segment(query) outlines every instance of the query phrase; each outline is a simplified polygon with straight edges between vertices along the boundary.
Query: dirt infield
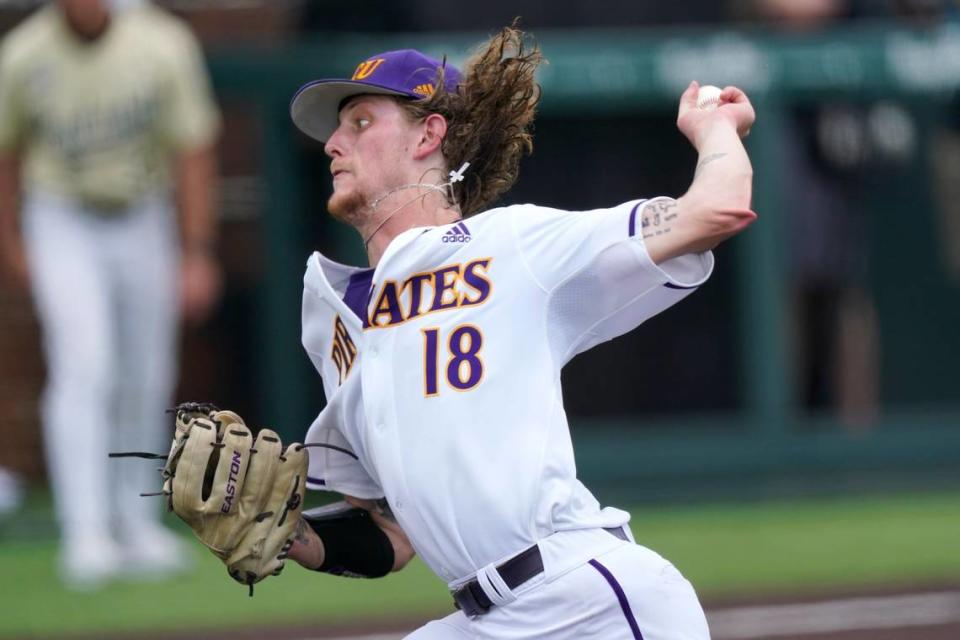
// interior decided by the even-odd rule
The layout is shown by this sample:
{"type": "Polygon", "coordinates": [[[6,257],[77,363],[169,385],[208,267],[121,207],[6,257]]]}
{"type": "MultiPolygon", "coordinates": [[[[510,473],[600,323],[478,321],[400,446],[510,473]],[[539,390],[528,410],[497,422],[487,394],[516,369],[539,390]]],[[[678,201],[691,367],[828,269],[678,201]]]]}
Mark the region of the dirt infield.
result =
{"type": "Polygon", "coordinates": [[[957,640],[960,636],[960,624],[910,627],[903,627],[894,629],[839,632],[821,635],[785,636],[763,636],[772,640],[957,640]]]}
{"type": "MultiPolygon", "coordinates": [[[[714,640],[955,640],[960,638],[960,583],[903,589],[875,589],[824,595],[800,594],[792,598],[787,596],[743,598],[724,602],[707,601],[706,608],[714,640]]],[[[374,625],[329,627],[320,623],[284,628],[202,631],[135,636],[138,640],[183,640],[200,638],[216,640],[398,640],[424,622],[420,620],[386,622],[374,625]]]]}
{"type": "Polygon", "coordinates": [[[907,594],[859,595],[800,602],[709,608],[707,612],[714,640],[792,639],[801,640],[845,640],[876,639],[884,637],[928,640],[960,637],[960,590],[941,590],[907,594]]]}

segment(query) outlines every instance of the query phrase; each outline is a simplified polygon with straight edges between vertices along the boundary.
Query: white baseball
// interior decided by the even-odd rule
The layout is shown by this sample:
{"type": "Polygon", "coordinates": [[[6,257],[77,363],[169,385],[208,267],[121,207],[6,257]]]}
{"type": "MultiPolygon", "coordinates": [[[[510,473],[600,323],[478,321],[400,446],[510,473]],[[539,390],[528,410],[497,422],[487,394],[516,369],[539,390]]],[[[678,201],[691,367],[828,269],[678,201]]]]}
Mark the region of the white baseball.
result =
{"type": "Polygon", "coordinates": [[[703,110],[713,110],[718,106],[722,90],[716,86],[710,85],[705,85],[699,88],[697,99],[697,108],[703,110]]]}

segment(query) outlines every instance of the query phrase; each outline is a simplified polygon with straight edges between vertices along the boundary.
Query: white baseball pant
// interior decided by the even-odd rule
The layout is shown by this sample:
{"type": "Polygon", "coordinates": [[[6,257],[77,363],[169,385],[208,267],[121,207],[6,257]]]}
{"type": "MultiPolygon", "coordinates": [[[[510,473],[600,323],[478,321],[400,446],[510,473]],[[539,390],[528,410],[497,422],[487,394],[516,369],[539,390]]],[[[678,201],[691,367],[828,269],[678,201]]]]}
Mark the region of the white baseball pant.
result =
{"type": "Polygon", "coordinates": [[[626,543],[552,580],[539,579],[539,584],[519,586],[515,600],[503,606],[493,606],[488,613],[471,620],[459,611],[428,624],[407,636],[406,640],[709,640],[710,636],[704,613],[692,586],[672,564],[655,552],[642,546],[626,543]]]}
{"type": "Polygon", "coordinates": [[[166,198],[150,197],[118,215],[98,214],[55,194],[32,192],[24,199],[23,226],[35,302],[42,330],[47,366],[47,382],[41,406],[48,467],[58,517],[66,543],[81,538],[110,536],[112,528],[122,539],[159,520],[159,503],[138,496],[157,487],[156,469],[137,460],[107,460],[108,451],[165,451],[169,436],[163,412],[169,405],[174,381],[178,312],[178,247],[174,213],[166,198]]]}

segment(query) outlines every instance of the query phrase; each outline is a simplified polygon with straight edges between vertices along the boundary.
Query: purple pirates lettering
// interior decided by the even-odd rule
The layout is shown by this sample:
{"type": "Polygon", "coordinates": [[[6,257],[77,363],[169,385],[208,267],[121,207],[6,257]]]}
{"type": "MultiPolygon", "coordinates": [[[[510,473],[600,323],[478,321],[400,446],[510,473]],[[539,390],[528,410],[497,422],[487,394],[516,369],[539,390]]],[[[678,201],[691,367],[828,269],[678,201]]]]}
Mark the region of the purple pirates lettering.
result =
{"type": "Polygon", "coordinates": [[[432,273],[423,273],[412,276],[405,281],[404,286],[409,289],[409,303],[407,309],[407,320],[421,315],[421,306],[424,285],[434,277],[432,273]]]}
{"type": "Polygon", "coordinates": [[[338,385],[342,385],[349,374],[355,360],[357,353],[357,349],[347,330],[339,314],[335,317],[331,353],[331,359],[334,363],[338,371],[339,380],[338,385]]]}
{"type": "Polygon", "coordinates": [[[370,324],[377,326],[385,326],[394,324],[398,324],[403,321],[402,313],[400,308],[399,295],[397,288],[396,283],[392,281],[387,281],[383,285],[370,319],[370,324]],[[381,319],[387,320],[385,324],[381,324],[381,319]]]}
{"type": "Polygon", "coordinates": [[[469,262],[446,265],[432,271],[414,274],[401,282],[387,281],[380,285],[372,299],[376,301],[363,327],[376,329],[392,327],[407,321],[430,313],[483,304],[490,298],[493,286],[488,272],[493,258],[480,258],[469,262]]]}
{"type": "Polygon", "coordinates": [[[454,308],[459,306],[460,296],[455,288],[462,277],[462,266],[458,264],[439,269],[435,273],[433,303],[430,310],[441,310],[454,308]]]}

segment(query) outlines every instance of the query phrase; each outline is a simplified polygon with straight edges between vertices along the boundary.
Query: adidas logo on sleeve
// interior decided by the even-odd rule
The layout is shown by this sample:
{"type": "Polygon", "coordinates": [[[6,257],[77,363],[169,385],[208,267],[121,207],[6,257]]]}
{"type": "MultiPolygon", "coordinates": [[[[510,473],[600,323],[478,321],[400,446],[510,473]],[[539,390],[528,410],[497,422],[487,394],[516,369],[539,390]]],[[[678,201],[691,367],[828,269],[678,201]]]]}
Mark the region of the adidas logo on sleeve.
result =
{"type": "Polygon", "coordinates": [[[464,222],[461,221],[442,236],[442,243],[465,243],[470,241],[472,237],[464,222]]]}

